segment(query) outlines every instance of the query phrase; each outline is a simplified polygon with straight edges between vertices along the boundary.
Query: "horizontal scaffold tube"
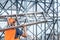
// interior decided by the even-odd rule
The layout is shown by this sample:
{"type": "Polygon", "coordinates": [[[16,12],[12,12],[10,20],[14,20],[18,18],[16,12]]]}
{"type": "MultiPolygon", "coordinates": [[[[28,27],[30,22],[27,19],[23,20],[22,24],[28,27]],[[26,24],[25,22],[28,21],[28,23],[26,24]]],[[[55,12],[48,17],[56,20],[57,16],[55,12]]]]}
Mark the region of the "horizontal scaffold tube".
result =
{"type": "Polygon", "coordinates": [[[28,26],[37,24],[49,22],[53,22],[51,21],[42,21],[38,22],[35,22],[26,24],[20,25],[15,26],[3,29],[0,30],[0,32],[11,29],[15,28],[19,28],[24,26],[22,25],[28,26]]]}
{"type": "MultiPolygon", "coordinates": [[[[35,12],[31,13],[25,13],[17,14],[17,16],[24,16],[25,14],[29,15],[34,14],[42,14],[44,12],[35,12]]],[[[16,14],[12,15],[1,15],[0,18],[11,17],[16,17],[16,14]]]]}

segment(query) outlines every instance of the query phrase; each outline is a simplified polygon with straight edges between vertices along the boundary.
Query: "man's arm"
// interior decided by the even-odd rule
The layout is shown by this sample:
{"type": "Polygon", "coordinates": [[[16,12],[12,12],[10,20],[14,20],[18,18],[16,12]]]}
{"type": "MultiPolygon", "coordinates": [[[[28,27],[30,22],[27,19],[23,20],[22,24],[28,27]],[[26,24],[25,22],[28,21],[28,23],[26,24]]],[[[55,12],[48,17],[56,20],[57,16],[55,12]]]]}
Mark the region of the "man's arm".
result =
{"type": "Polygon", "coordinates": [[[27,37],[27,29],[26,31],[27,28],[24,24],[23,27],[24,33],[20,36],[27,37]]]}

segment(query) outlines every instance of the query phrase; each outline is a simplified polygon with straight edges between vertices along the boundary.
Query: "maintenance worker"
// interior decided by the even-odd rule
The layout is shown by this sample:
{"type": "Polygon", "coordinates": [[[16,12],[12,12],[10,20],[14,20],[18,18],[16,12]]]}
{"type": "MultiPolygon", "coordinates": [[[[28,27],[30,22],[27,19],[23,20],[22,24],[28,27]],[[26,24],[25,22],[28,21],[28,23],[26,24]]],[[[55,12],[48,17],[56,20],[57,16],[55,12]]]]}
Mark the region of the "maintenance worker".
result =
{"type": "MultiPolygon", "coordinates": [[[[24,34],[23,31],[18,29],[19,28],[8,29],[10,30],[5,30],[5,35],[4,40],[20,40],[18,36],[21,35],[19,36],[27,37],[26,27],[27,26],[23,25],[24,34]]],[[[16,20],[15,19],[11,17],[10,19],[9,17],[7,22],[9,26],[14,27],[16,22],[16,20]]]]}

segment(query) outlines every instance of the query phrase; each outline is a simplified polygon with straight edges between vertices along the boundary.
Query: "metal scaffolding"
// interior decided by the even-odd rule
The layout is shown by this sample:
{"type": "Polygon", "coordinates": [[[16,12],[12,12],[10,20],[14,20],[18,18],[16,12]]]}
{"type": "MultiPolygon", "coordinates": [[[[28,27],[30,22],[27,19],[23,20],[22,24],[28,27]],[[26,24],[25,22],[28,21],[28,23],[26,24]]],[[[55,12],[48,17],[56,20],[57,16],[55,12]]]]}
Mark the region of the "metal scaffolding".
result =
{"type": "MultiPolygon", "coordinates": [[[[35,40],[60,40],[59,38],[60,36],[59,32],[60,33],[59,29],[60,29],[59,23],[60,21],[60,17],[59,12],[60,10],[59,9],[60,5],[59,0],[1,0],[0,3],[0,23],[1,23],[4,22],[2,23],[7,22],[7,18],[9,17],[13,17],[17,19],[17,26],[22,26],[20,25],[26,23],[27,25],[28,27],[27,26],[27,30],[28,36],[29,34],[32,38],[30,39],[35,40]],[[35,25],[33,25],[32,26],[32,22],[34,24],[35,22],[35,25]],[[30,22],[31,24],[31,25],[28,25],[30,22]],[[39,23],[40,24],[37,23],[38,21],[39,23]],[[46,21],[47,21],[47,22],[46,23],[46,21]]],[[[1,31],[4,31],[0,33],[0,40],[2,40],[4,37],[4,32],[5,31],[1,30],[8,27],[8,25],[5,25],[4,28],[0,28],[1,31]]],[[[26,40],[28,40],[27,38],[26,40]]],[[[0,24],[0,25],[1,25],[2,24],[0,24]]]]}

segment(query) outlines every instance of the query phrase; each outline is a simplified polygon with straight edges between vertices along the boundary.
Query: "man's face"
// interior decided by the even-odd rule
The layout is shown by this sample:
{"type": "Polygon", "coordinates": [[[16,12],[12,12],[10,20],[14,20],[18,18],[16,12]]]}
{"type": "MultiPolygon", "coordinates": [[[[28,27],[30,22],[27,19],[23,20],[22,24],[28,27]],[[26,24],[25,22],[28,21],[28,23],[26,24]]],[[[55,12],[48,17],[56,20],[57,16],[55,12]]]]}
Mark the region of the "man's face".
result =
{"type": "Polygon", "coordinates": [[[8,20],[8,24],[11,26],[15,25],[15,19],[13,18],[9,18],[8,20]]]}

